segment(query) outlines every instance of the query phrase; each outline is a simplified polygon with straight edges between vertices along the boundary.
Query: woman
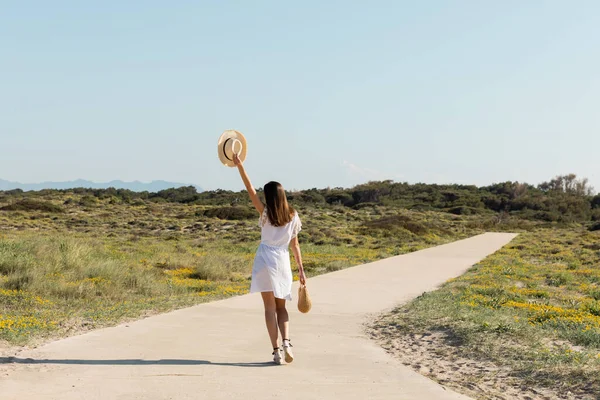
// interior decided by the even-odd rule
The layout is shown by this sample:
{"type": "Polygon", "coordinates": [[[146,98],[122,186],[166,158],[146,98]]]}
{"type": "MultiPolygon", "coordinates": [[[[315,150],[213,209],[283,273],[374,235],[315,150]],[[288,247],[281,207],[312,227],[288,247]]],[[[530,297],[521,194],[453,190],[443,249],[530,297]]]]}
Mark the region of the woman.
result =
{"type": "Polygon", "coordinates": [[[281,364],[282,357],[278,339],[278,328],[281,333],[284,356],[287,363],[291,363],[294,358],[289,337],[289,317],[286,308],[286,300],[291,301],[292,279],[292,274],[288,249],[291,246],[299,271],[299,279],[301,284],[305,286],[306,278],[303,267],[300,248],[297,236],[301,228],[301,222],[296,211],[288,205],[287,199],[282,185],[276,182],[269,182],[264,187],[266,207],[260,200],[245,171],[243,164],[236,153],[233,159],[236,165],[254,206],[260,215],[259,222],[261,229],[261,241],[255,257],[252,273],[251,293],[260,292],[264,303],[266,325],[273,349],[273,361],[277,364],[281,364]]]}

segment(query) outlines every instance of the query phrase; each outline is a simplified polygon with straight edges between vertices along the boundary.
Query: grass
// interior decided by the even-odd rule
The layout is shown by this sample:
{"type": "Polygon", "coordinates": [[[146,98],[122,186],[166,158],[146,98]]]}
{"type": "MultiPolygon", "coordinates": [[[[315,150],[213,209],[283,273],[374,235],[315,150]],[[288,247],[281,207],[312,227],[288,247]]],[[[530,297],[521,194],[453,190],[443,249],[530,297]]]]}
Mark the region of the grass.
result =
{"type": "Polygon", "coordinates": [[[536,386],[551,389],[560,395],[566,395],[569,391],[580,398],[600,394],[600,232],[591,232],[583,227],[573,226],[567,229],[544,229],[523,233],[509,245],[475,266],[464,275],[448,282],[439,290],[425,294],[379,321],[376,329],[385,329],[390,336],[406,337],[443,332],[447,340],[439,346],[450,346],[445,357],[453,357],[457,354],[470,359],[490,361],[499,366],[508,368],[515,385],[536,386]]]}
{"type": "MultiPolygon", "coordinates": [[[[74,194],[41,193],[34,198],[0,203],[0,338],[14,345],[23,345],[67,335],[77,331],[91,329],[228,296],[248,293],[253,256],[260,238],[256,214],[248,213],[248,205],[232,207],[150,203],[138,199],[133,204],[74,194]]],[[[299,208],[304,228],[300,235],[305,268],[309,277],[359,264],[440,244],[482,232],[485,224],[498,223],[480,218],[432,212],[415,212],[372,205],[356,211],[342,207],[299,208]]]]}
{"type": "MultiPolygon", "coordinates": [[[[440,360],[459,356],[472,360],[486,360],[509,370],[513,385],[543,386],[565,396],[568,390],[582,398],[600,392],[600,230],[593,226],[589,230],[579,225],[563,226],[543,224],[492,213],[467,215],[426,211],[420,212],[369,204],[354,209],[338,206],[299,207],[304,229],[300,236],[307,275],[312,276],[395,255],[411,252],[489,231],[522,232],[517,239],[458,278],[447,282],[440,290],[425,294],[381,319],[375,328],[385,333],[389,340],[443,332],[435,352],[440,360]]],[[[253,255],[260,239],[257,217],[248,204],[210,206],[147,202],[141,199],[129,204],[115,198],[102,199],[70,193],[41,192],[8,201],[0,196],[0,339],[14,345],[27,345],[207,301],[248,293],[253,255]]]]}
{"type": "Polygon", "coordinates": [[[2,338],[16,344],[26,343],[31,339],[51,334],[61,335],[79,327],[90,328],[136,317],[147,311],[158,312],[215,298],[247,292],[248,282],[240,273],[249,261],[242,255],[224,253],[218,258],[206,252],[191,251],[180,244],[142,240],[132,243],[104,243],[98,240],[66,235],[48,236],[26,234],[0,240],[0,334],[2,338]]]}
{"type": "MultiPolygon", "coordinates": [[[[564,395],[569,390],[582,398],[600,391],[600,230],[590,230],[578,225],[556,226],[511,218],[504,214],[460,215],[427,211],[412,211],[372,204],[354,209],[339,206],[299,207],[304,229],[299,236],[308,277],[395,255],[411,252],[489,231],[522,232],[517,239],[458,278],[447,282],[440,290],[426,294],[381,319],[376,327],[390,338],[443,332],[446,342],[440,343],[435,356],[441,359],[459,356],[474,360],[486,360],[508,369],[515,385],[543,386],[564,395]],[[453,347],[453,352],[444,353],[445,347],[453,347]]],[[[247,205],[211,206],[159,203],[137,200],[130,205],[114,198],[103,199],[75,194],[40,193],[32,199],[0,200],[0,339],[15,345],[31,344],[182,307],[248,292],[253,257],[260,238],[257,217],[247,205]]]]}

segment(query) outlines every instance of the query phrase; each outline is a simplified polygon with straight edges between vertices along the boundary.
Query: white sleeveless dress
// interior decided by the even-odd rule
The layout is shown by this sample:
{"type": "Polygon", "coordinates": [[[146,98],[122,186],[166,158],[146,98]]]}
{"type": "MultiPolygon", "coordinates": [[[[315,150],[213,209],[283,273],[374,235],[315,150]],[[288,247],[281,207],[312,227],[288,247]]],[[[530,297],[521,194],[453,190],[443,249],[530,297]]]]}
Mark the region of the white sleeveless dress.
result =
{"type": "Polygon", "coordinates": [[[273,292],[275,297],[292,301],[292,274],[290,262],[289,245],[291,240],[296,237],[301,230],[302,224],[296,211],[291,221],[287,225],[280,227],[276,227],[271,224],[268,218],[266,207],[259,220],[259,225],[261,228],[261,242],[256,253],[253,266],[250,292],[273,292]]]}

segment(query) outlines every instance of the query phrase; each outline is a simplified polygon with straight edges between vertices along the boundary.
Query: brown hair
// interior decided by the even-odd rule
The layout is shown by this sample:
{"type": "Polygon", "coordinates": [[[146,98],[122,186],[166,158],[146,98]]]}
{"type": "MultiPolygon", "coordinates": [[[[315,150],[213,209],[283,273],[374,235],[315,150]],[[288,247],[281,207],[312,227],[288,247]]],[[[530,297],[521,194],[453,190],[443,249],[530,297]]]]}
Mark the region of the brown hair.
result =
{"type": "Polygon", "coordinates": [[[278,227],[284,226],[290,222],[295,212],[293,208],[289,206],[283,186],[277,182],[271,181],[264,186],[264,193],[266,202],[267,214],[269,221],[273,226],[278,227]]]}

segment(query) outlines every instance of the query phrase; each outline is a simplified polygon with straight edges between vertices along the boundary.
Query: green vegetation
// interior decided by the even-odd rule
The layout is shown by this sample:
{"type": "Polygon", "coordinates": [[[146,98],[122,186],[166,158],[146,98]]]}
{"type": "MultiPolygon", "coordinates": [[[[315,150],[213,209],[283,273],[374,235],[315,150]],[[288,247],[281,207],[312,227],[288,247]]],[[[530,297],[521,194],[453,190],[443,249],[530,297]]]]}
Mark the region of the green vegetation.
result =
{"type": "MultiPolygon", "coordinates": [[[[478,187],[471,185],[445,185],[396,183],[391,181],[371,182],[348,189],[339,188],[313,189],[288,193],[290,199],[296,206],[317,207],[342,206],[346,208],[358,209],[381,206],[421,211],[442,211],[460,215],[494,215],[500,213],[525,219],[550,222],[579,222],[600,221],[600,194],[594,196],[593,190],[589,185],[587,179],[580,179],[574,174],[560,176],[536,186],[517,182],[505,182],[483,187],[478,187]]],[[[223,207],[249,204],[247,193],[221,190],[197,193],[194,187],[163,190],[157,193],[135,192],[124,189],[102,189],[46,190],[32,193],[19,190],[0,192],[0,202],[13,203],[25,199],[35,199],[56,196],[62,197],[77,196],[82,206],[94,207],[96,200],[108,200],[113,204],[119,203],[135,205],[142,205],[150,203],[174,203],[223,207]]]]}
{"type": "Polygon", "coordinates": [[[41,211],[51,213],[60,213],[65,212],[61,206],[47,202],[30,199],[21,199],[10,204],[4,206],[0,208],[0,211],[41,211]]]}
{"type": "Polygon", "coordinates": [[[542,229],[522,234],[509,245],[474,267],[463,276],[449,281],[439,290],[425,294],[378,322],[379,328],[385,330],[391,337],[443,333],[439,348],[450,347],[454,357],[458,355],[472,359],[491,361],[497,366],[509,368],[511,377],[525,385],[551,388],[563,396],[569,391],[579,398],[600,393],[600,233],[574,226],[563,229],[542,229]]]}
{"type": "MultiPolygon", "coordinates": [[[[240,192],[228,203],[219,198],[218,205],[210,204],[224,192],[202,193],[207,203],[169,201],[177,191],[169,191],[166,196],[129,199],[110,190],[99,192],[78,189],[70,191],[13,192],[0,194],[0,337],[17,345],[59,336],[82,329],[89,329],[201,302],[248,292],[254,252],[260,239],[257,214],[240,192]]],[[[356,209],[335,205],[315,206],[295,202],[304,224],[301,239],[307,274],[311,276],[390,256],[417,250],[479,233],[493,225],[498,228],[516,223],[529,230],[533,224],[508,218],[494,221],[491,214],[488,219],[428,211],[413,211],[373,204],[356,209]]]]}
{"type": "MultiPolygon", "coordinates": [[[[513,243],[437,291],[426,294],[380,320],[376,328],[392,338],[443,333],[437,356],[440,360],[459,354],[472,360],[486,360],[508,370],[515,386],[534,383],[564,393],[568,389],[582,397],[600,390],[600,195],[594,195],[586,180],[568,174],[537,186],[508,182],[485,187],[372,182],[349,189],[313,189],[287,194],[303,220],[301,239],[307,275],[311,276],[468,237],[486,231],[509,231],[522,233],[513,243]],[[451,347],[454,353],[440,350],[451,347]]],[[[0,338],[16,345],[44,340],[248,291],[253,256],[260,237],[256,214],[245,192],[216,191],[199,193],[192,187],[151,193],[112,189],[102,190],[86,189],[0,192],[0,338]]]]}

